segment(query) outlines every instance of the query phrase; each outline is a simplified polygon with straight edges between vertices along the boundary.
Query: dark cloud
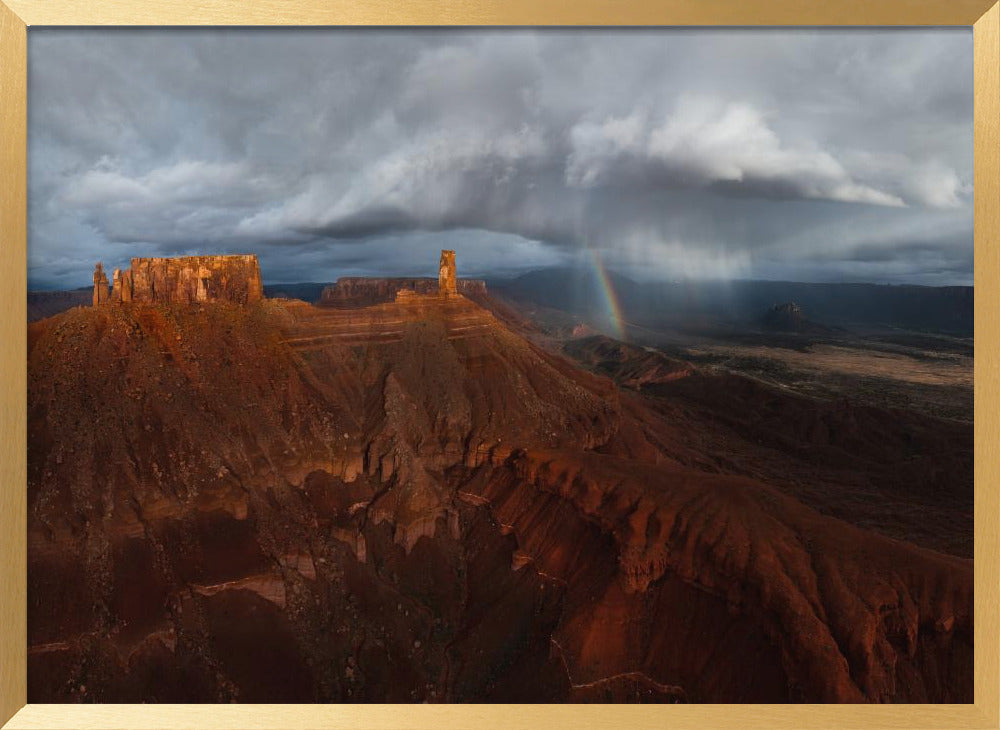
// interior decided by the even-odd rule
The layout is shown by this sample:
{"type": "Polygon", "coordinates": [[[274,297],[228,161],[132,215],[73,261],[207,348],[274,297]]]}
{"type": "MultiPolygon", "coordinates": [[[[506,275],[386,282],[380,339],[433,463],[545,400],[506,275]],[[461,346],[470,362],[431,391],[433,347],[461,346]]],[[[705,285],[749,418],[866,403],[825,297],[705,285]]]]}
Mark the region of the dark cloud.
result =
{"type": "Polygon", "coordinates": [[[969,29],[891,30],[517,30],[133,30],[41,29],[29,33],[29,282],[34,288],[84,285],[97,258],[114,267],[137,255],[256,251],[269,281],[323,280],[350,273],[429,273],[436,247],[455,247],[468,274],[510,274],[540,266],[573,264],[587,248],[628,274],[645,278],[743,277],[970,283],[972,276],[972,38],[969,29]]]}

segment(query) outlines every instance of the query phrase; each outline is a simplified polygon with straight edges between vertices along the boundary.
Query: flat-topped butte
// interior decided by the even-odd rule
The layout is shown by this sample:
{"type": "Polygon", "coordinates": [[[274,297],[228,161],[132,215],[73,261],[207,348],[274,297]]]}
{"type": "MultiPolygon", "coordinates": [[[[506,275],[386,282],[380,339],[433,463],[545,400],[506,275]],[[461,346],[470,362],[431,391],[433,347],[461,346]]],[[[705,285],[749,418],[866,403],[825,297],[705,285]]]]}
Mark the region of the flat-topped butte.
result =
{"type": "Polygon", "coordinates": [[[257,255],[188,256],[184,257],[132,258],[130,269],[114,269],[110,293],[101,262],[95,267],[93,305],[98,306],[110,303],[191,303],[215,301],[227,301],[245,305],[263,298],[263,287],[257,255]]]}

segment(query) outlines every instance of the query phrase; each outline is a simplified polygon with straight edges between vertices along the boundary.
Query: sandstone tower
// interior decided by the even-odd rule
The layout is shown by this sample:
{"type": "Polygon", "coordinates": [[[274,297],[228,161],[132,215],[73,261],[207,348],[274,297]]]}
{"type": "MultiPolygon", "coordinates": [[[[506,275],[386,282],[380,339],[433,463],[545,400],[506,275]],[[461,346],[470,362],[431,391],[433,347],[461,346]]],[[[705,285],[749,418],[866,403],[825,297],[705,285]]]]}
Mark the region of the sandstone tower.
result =
{"type": "Polygon", "coordinates": [[[455,255],[455,251],[451,250],[442,250],[439,265],[439,294],[443,296],[457,295],[457,285],[455,255]]]}
{"type": "Polygon", "coordinates": [[[93,306],[97,306],[105,304],[109,299],[109,283],[101,262],[97,262],[93,277],[94,282],[93,297],[93,306]]]}
{"type": "Polygon", "coordinates": [[[113,273],[111,299],[112,303],[126,303],[132,301],[133,289],[132,273],[131,269],[121,270],[116,268],[113,273]]]}

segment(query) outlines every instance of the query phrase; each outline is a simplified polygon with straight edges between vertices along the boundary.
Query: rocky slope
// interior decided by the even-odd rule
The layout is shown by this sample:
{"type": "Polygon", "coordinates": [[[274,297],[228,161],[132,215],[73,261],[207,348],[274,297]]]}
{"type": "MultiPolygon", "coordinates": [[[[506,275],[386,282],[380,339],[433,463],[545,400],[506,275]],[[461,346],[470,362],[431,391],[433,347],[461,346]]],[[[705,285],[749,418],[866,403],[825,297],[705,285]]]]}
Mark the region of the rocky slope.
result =
{"type": "Polygon", "coordinates": [[[971,698],[972,562],[893,540],[814,511],[781,487],[698,458],[696,443],[679,439],[663,406],[529,343],[464,297],[415,299],[351,310],[269,299],[252,304],[144,305],[75,309],[29,326],[29,701],[967,701],[971,698]]]}

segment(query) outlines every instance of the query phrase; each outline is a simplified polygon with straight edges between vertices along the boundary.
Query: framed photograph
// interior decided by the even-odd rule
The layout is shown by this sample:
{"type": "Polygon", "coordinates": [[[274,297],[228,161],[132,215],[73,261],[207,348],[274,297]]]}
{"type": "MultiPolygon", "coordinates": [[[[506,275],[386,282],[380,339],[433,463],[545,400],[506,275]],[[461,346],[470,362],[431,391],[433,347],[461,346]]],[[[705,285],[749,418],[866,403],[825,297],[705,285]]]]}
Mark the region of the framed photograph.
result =
{"type": "Polygon", "coordinates": [[[987,0],[813,4],[668,2],[538,7],[476,0],[451,10],[425,0],[375,7],[275,3],[0,0],[0,528],[0,726],[5,728],[386,727],[1000,727],[996,352],[1000,278],[1000,4],[987,0]]]}

